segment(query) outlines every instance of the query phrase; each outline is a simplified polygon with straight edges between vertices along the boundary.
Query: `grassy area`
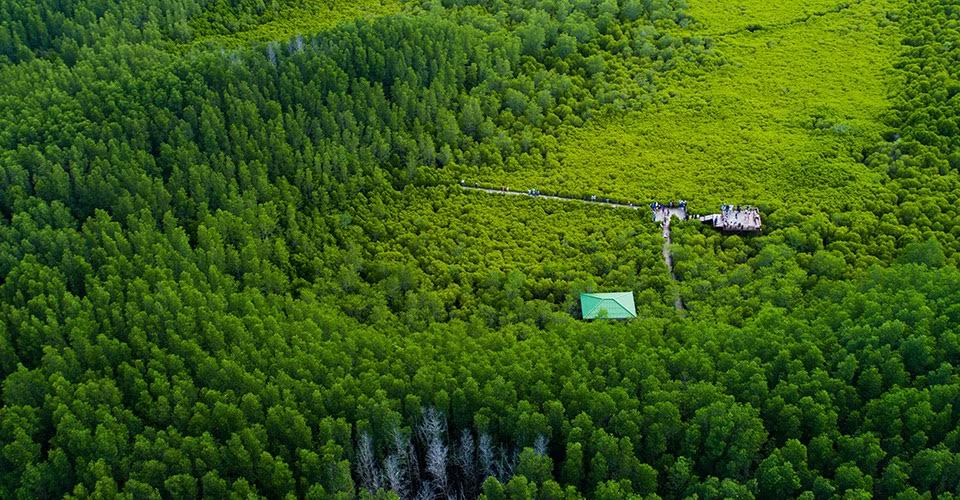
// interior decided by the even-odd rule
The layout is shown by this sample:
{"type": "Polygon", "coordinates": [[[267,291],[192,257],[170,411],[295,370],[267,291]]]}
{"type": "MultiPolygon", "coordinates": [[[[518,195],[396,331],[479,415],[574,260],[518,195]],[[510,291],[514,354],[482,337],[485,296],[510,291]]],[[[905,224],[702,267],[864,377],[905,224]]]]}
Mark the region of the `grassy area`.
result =
{"type": "Polygon", "coordinates": [[[693,199],[694,207],[712,208],[723,201],[739,203],[809,203],[816,206],[844,200],[854,205],[879,187],[879,175],[860,163],[862,152],[876,143],[883,128],[877,121],[887,107],[886,83],[898,43],[897,27],[887,21],[888,0],[866,0],[838,9],[823,1],[791,2],[788,7],[773,7],[763,0],[742,0],[735,6],[716,0],[691,0],[691,15],[698,20],[686,36],[708,36],[712,33],[730,33],[711,37],[726,63],[715,70],[660,84],[665,99],[627,116],[595,121],[591,126],[571,132],[560,139],[560,168],[551,171],[529,170],[498,175],[492,181],[579,193],[593,193],[640,200],[679,198],[693,199]],[[731,32],[739,27],[753,25],[772,27],[731,32]]]}
{"type": "Polygon", "coordinates": [[[253,29],[225,35],[213,35],[200,37],[193,42],[199,44],[211,43],[228,47],[242,45],[250,42],[283,41],[300,34],[307,35],[316,33],[353,19],[362,18],[370,18],[397,12],[401,9],[401,0],[304,0],[295,5],[285,7],[274,19],[259,25],[253,29]]]}
{"type": "MultiPolygon", "coordinates": [[[[691,14],[704,32],[713,35],[733,32],[750,28],[755,29],[759,27],[770,28],[804,20],[810,16],[833,11],[842,3],[837,0],[795,0],[788,2],[775,2],[752,0],[694,0],[690,2],[691,14]]],[[[842,2],[846,4],[853,2],[842,2]]]]}

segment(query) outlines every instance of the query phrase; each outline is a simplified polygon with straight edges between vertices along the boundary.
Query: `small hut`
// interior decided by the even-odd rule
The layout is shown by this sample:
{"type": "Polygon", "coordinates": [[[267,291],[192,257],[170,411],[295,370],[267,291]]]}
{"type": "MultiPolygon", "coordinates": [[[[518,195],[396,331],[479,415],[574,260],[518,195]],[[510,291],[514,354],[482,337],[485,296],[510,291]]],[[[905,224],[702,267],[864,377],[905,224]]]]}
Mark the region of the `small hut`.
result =
{"type": "Polygon", "coordinates": [[[625,319],[636,318],[637,315],[635,307],[634,296],[632,292],[617,292],[615,293],[583,293],[580,295],[581,309],[583,319],[625,319]]]}

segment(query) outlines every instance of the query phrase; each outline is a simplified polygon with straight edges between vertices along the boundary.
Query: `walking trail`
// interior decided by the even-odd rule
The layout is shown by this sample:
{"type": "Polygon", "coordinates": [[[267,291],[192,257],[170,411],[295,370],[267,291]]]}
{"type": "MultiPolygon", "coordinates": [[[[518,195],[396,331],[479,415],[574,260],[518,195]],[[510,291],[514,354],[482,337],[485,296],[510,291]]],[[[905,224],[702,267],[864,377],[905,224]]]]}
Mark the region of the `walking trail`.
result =
{"type": "MultiPolygon", "coordinates": [[[[470,191],[478,191],[492,194],[509,195],[517,195],[564,201],[573,201],[588,204],[620,208],[627,208],[635,210],[649,207],[626,203],[617,202],[606,199],[585,199],[550,195],[534,194],[530,192],[505,189],[497,189],[474,187],[461,184],[461,188],[470,191]]],[[[663,206],[654,211],[654,220],[661,223],[663,230],[663,239],[662,254],[672,281],[676,284],[677,282],[673,269],[672,258],[670,251],[671,238],[670,229],[670,221],[674,216],[682,220],[687,218],[686,208],[677,207],[667,207],[663,206]]],[[[685,307],[677,289],[674,303],[677,311],[684,311],[685,307]]]]}
{"type": "MultiPolygon", "coordinates": [[[[673,270],[672,257],[670,250],[671,241],[670,226],[670,217],[662,221],[663,233],[664,241],[662,247],[662,254],[670,275],[671,280],[676,284],[677,282],[676,277],[673,270]]],[[[677,311],[684,311],[685,308],[680,295],[679,290],[677,290],[675,300],[675,307],[677,311]]]]}
{"type": "MultiPolygon", "coordinates": [[[[654,220],[661,223],[663,239],[662,254],[672,280],[676,285],[677,281],[673,270],[672,255],[670,251],[671,239],[670,224],[673,218],[675,217],[681,220],[686,220],[688,216],[685,206],[678,207],[658,206],[653,210],[654,220]]],[[[677,289],[675,300],[675,306],[678,311],[684,311],[685,309],[678,290],[677,289]]]]}
{"type": "Polygon", "coordinates": [[[599,198],[595,200],[589,199],[538,194],[531,194],[530,192],[505,189],[497,189],[467,186],[461,184],[461,188],[470,191],[479,191],[493,194],[508,195],[516,195],[527,196],[546,199],[566,201],[573,201],[588,204],[620,208],[638,209],[647,207],[628,203],[623,203],[599,198]]]}

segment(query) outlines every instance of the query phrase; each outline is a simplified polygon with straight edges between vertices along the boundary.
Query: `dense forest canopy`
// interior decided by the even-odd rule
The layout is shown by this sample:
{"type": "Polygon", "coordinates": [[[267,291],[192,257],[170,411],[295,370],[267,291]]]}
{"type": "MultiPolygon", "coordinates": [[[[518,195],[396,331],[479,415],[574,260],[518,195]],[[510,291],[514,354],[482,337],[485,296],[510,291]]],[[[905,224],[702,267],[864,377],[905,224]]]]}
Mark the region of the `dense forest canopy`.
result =
{"type": "MultiPolygon", "coordinates": [[[[673,224],[674,280],[661,259],[660,232],[647,213],[464,192],[456,185],[466,174],[486,182],[561,168],[560,141],[570,132],[677,99],[677,78],[703,79],[738,63],[705,33],[718,34],[682,0],[502,0],[381,3],[385,15],[348,21],[318,33],[293,32],[267,43],[218,45],[216,35],[239,38],[301,6],[292,1],[200,0],[0,1],[0,498],[93,497],[164,498],[222,497],[711,498],[952,498],[960,493],[960,249],[960,9],[949,0],[864,0],[899,43],[888,80],[891,107],[875,119],[876,143],[811,155],[850,155],[879,179],[859,204],[766,204],[763,235],[725,236],[693,221],[673,224]],[[579,292],[634,290],[638,320],[580,322],[579,292]],[[678,293],[687,310],[673,310],[678,293]]],[[[825,134],[846,133],[843,117],[824,116],[810,126],[825,134]]],[[[766,13],[762,24],[736,25],[746,36],[781,26],[766,13]]],[[[805,13],[806,19],[848,15],[843,4],[805,13]]]]}

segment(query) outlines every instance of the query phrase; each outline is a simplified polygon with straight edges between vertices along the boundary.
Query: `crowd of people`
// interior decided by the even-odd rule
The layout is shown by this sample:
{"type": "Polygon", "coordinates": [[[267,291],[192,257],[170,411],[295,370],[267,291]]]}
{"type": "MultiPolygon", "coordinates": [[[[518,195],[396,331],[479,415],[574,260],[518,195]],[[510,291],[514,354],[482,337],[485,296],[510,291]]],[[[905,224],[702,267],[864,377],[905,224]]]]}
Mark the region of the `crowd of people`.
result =
{"type": "Polygon", "coordinates": [[[745,212],[758,211],[757,207],[753,207],[750,205],[732,205],[722,204],[721,207],[722,212],[731,212],[729,211],[737,212],[741,212],[741,211],[745,212]]]}
{"type": "Polygon", "coordinates": [[[667,204],[662,204],[658,202],[653,202],[649,205],[653,211],[653,217],[654,221],[661,220],[666,220],[670,218],[671,214],[678,215],[682,220],[687,220],[689,216],[686,210],[687,204],[686,200],[681,200],[676,203],[671,201],[667,204]],[[675,212],[679,210],[679,214],[675,212]]]}
{"type": "Polygon", "coordinates": [[[720,227],[725,229],[741,231],[748,230],[758,230],[761,225],[759,210],[755,207],[748,205],[741,206],[725,204],[721,206],[720,227]]]}
{"type": "Polygon", "coordinates": [[[661,204],[658,202],[654,202],[650,204],[651,208],[655,210],[659,210],[664,208],[669,209],[678,208],[682,209],[686,209],[687,204],[686,200],[680,200],[675,204],[672,200],[666,205],[661,204]]]}

